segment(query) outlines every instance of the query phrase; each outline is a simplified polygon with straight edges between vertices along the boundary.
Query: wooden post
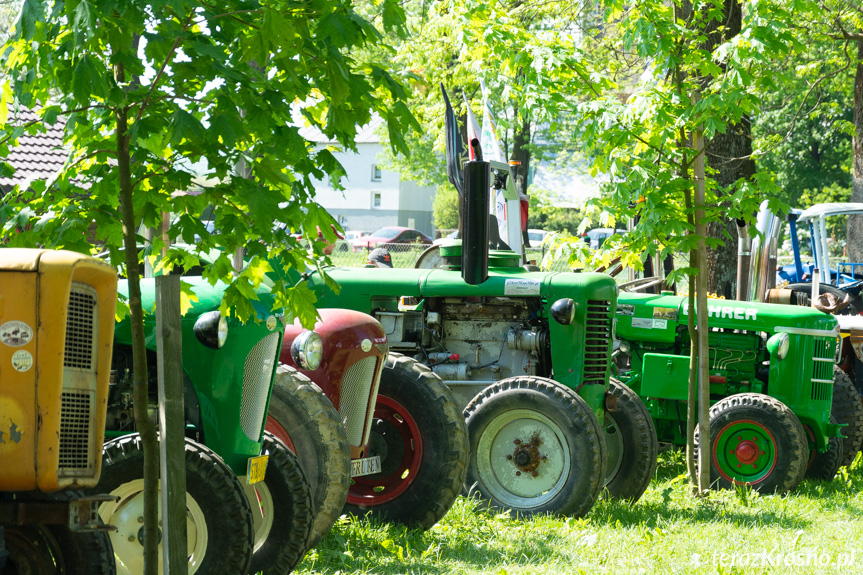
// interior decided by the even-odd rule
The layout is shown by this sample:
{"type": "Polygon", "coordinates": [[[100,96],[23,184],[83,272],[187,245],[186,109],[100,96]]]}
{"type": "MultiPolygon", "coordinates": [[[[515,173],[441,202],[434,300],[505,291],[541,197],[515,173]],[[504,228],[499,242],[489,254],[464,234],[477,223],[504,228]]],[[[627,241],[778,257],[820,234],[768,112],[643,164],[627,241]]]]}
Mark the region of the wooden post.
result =
{"type": "Polygon", "coordinates": [[[181,343],[180,276],[169,275],[156,278],[157,367],[158,373],[160,435],[159,449],[160,453],[161,523],[163,557],[162,557],[163,571],[166,575],[186,575],[188,570],[187,555],[185,452],[184,426],[184,406],[181,343]]]}

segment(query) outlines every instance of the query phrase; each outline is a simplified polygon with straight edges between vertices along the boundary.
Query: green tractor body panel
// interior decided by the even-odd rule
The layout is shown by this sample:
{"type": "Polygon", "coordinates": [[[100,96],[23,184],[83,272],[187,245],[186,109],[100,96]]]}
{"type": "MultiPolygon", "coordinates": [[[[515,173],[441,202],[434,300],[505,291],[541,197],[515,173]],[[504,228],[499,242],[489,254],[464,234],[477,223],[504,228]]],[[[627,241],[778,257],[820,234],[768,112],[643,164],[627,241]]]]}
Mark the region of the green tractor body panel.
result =
{"type": "MultiPolygon", "coordinates": [[[[250,320],[244,323],[233,317],[228,318],[228,335],[223,346],[217,349],[203,345],[194,332],[195,323],[202,314],[219,310],[226,284],[217,283],[214,287],[200,277],[184,277],[182,282],[190,284],[199,301],[191,301],[191,308],[181,318],[183,367],[186,383],[186,413],[200,411],[187,418],[187,431],[200,436],[201,442],[221,456],[237,475],[246,476],[248,459],[261,453],[264,425],[284,329],[282,318],[274,318],[268,294],[270,289],[261,285],[258,301],[252,301],[259,321],[250,320]],[[197,401],[198,411],[191,403],[197,401]]],[[[144,279],[141,283],[146,345],[148,352],[156,353],[155,281],[144,279]]],[[[128,316],[115,325],[115,346],[131,348],[131,323],[128,316]]],[[[118,292],[128,296],[128,281],[120,280],[118,292]]],[[[155,373],[150,373],[150,394],[155,392],[155,373]]]]}
{"type": "MultiPolygon", "coordinates": [[[[602,400],[608,380],[608,360],[612,346],[611,325],[618,290],[613,279],[604,274],[543,272],[527,271],[520,267],[489,267],[487,282],[472,286],[463,280],[459,271],[443,269],[410,269],[342,268],[328,269],[326,273],[342,287],[337,295],[326,287],[320,275],[312,273],[307,280],[317,294],[319,307],[342,307],[371,314],[388,326],[381,314],[427,313],[433,310],[454,309],[463,304],[464,320],[489,316],[488,325],[495,321],[517,323],[514,313],[508,319],[504,311],[492,312],[492,308],[503,310],[507,302],[525,310],[524,325],[530,324],[542,334],[544,351],[550,352],[551,372],[542,374],[578,391],[602,420],[602,400]],[[573,299],[575,306],[574,318],[567,326],[552,319],[550,309],[555,302],[567,298],[573,299]],[[413,307],[409,311],[403,303],[402,297],[412,298],[413,307]]],[[[388,332],[392,349],[402,351],[397,340],[388,332]]],[[[450,334],[457,328],[458,313],[452,312],[453,323],[450,334]]],[[[484,325],[480,319],[475,325],[484,325]]]]}
{"type": "MultiPolygon", "coordinates": [[[[787,305],[754,303],[728,300],[709,300],[708,305],[710,390],[712,403],[735,393],[755,392],[770,395],[787,405],[813,434],[819,450],[826,450],[828,437],[838,437],[839,428],[829,422],[833,393],[833,369],[838,339],[837,323],[834,317],[811,308],[787,305]],[[787,354],[780,360],[775,346],[786,336],[788,340],[787,354]]],[[[620,293],[617,310],[616,337],[631,348],[629,370],[622,377],[643,398],[655,420],[660,440],[685,445],[685,425],[690,343],[687,327],[687,298],[679,296],[620,293]]]]}

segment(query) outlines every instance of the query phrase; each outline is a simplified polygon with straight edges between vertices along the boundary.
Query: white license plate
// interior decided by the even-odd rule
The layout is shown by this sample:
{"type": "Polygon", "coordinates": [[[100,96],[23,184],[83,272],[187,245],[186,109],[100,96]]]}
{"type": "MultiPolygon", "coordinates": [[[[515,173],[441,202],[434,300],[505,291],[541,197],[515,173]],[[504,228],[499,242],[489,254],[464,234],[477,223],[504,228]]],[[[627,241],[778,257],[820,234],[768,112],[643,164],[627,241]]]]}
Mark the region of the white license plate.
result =
{"type": "Polygon", "coordinates": [[[351,473],[351,477],[355,477],[368,475],[381,472],[380,456],[374,456],[372,457],[352,460],[351,473]]]}

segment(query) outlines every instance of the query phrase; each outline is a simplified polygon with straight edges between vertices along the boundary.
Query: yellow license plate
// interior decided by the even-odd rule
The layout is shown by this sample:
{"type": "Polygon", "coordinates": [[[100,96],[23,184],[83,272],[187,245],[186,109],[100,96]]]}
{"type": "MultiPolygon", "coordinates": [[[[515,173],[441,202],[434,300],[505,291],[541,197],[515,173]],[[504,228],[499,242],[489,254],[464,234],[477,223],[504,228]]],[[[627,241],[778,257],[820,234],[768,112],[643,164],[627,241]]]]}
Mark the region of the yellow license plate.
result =
{"type": "Polygon", "coordinates": [[[250,485],[262,481],[265,477],[268,459],[268,455],[263,455],[248,459],[247,470],[247,483],[250,485]]]}

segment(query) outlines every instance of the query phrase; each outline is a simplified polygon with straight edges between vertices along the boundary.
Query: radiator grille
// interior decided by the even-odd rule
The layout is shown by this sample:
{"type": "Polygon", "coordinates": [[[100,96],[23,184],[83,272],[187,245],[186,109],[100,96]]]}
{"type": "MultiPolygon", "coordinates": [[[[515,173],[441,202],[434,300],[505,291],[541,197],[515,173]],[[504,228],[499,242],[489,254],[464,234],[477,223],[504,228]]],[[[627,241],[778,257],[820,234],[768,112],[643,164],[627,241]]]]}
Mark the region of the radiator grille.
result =
{"type": "Polygon", "coordinates": [[[93,411],[93,392],[71,390],[61,392],[61,415],[58,472],[59,476],[73,476],[92,475],[94,471],[94,463],[93,456],[97,450],[92,450],[91,425],[95,415],[93,411]]]}
{"type": "Polygon", "coordinates": [[[826,401],[832,398],[833,364],[836,342],[835,338],[823,337],[813,337],[814,348],[813,359],[811,399],[815,400],[826,401]],[[820,359],[826,361],[817,361],[820,359]]]}
{"type": "Polygon", "coordinates": [[[87,286],[80,284],[73,284],[69,299],[67,317],[64,360],[64,367],[85,370],[92,370],[96,343],[95,330],[95,325],[97,314],[97,299],[94,291],[87,286]]]}
{"type": "Polygon", "coordinates": [[[266,415],[266,406],[275,365],[276,349],[281,339],[279,333],[271,333],[255,345],[248,355],[245,362],[242,396],[240,410],[240,422],[242,430],[251,441],[259,441],[263,426],[263,422],[266,415]]]}
{"type": "Polygon", "coordinates": [[[609,358],[609,349],[612,331],[612,322],[611,305],[609,301],[597,300],[588,300],[587,305],[583,384],[605,384],[609,358]]]}
{"type": "Polygon", "coordinates": [[[353,446],[360,446],[363,442],[363,432],[366,423],[370,391],[374,380],[377,358],[376,356],[367,356],[348,368],[343,377],[341,387],[339,408],[342,419],[346,424],[349,443],[353,446]]]}

